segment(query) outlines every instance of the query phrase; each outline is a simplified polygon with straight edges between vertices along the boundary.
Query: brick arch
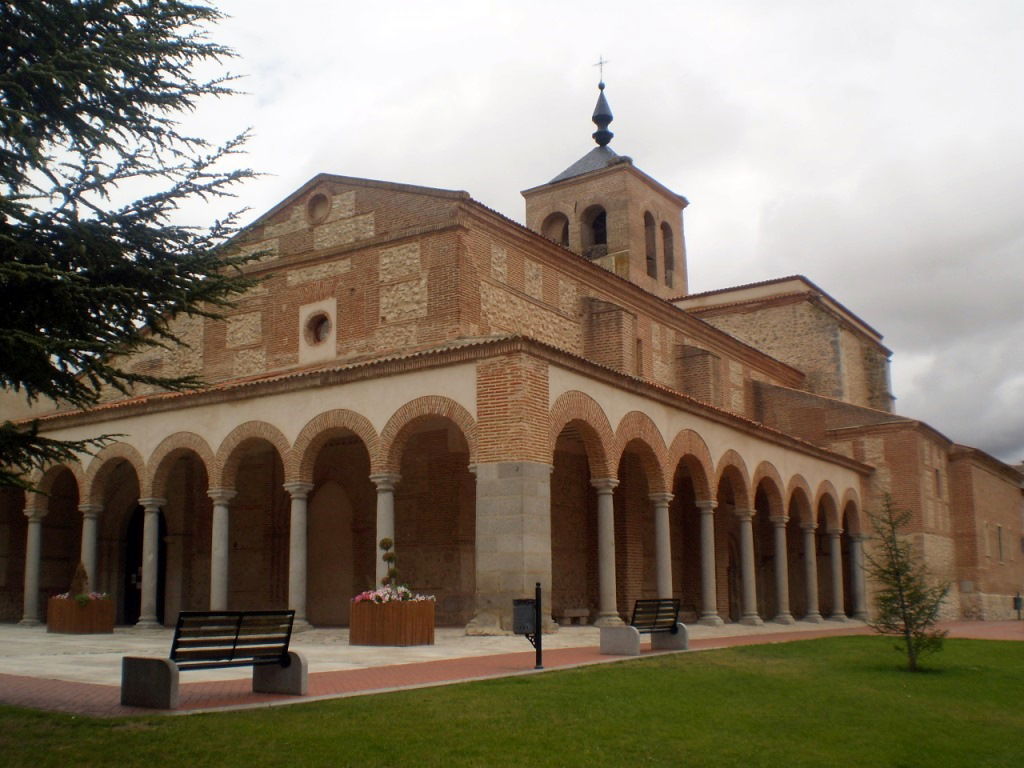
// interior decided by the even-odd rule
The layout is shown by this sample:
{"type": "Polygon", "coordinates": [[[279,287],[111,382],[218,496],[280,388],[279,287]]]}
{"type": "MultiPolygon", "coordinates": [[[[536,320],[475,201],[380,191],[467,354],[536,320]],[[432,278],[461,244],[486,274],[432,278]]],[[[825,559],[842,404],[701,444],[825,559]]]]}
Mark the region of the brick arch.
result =
{"type": "Polygon", "coordinates": [[[398,472],[400,467],[402,452],[409,437],[410,428],[416,421],[425,417],[435,416],[445,418],[452,422],[459,428],[467,442],[469,449],[469,464],[475,463],[477,451],[476,422],[464,407],[452,399],[437,395],[418,397],[400,407],[391,417],[381,432],[378,451],[371,455],[371,471],[375,473],[398,472]]]}
{"type": "Polygon", "coordinates": [[[86,472],[86,492],[82,497],[84,503],[97,504],[102,504],[106,481],[113,467],[116,460],[120,459],[129,463],[135,472],[140,491],[140,497],[144,499],[143,483],[146,476],[145,463],[140,453],[132,446],[126,443],[118,442],[105,447],[95,455],[90,463],[86,472]]]}
{"type": "Polygon", "coordinates": [[[841,506],[841,522],[844,516],[848,522],[846,528],[846,532],[852,534],[859,534],[863,532],[863,522],[861,518],[861,508],[859,495],[855,489],[849,487],[843,495],[841,506]]]}
{"type": "Polygon", "coordinates": [[[721,483],[728,475],[733,485],[733,491],[736,507],[740,509],[752,509],[749,472],[743,459],[734,449],[728,449],[720,459],[716,472],[715,494],[717,498],[718,489],[721,483]]]}
{"type": "Polygon", "coordinates": [[[759,487],[764,484],[772,515],[786,515],[786,509],[783,497],[783,490],[785,486],[779,473],[773,464],[767,461],[762,461],[756,468],[751,481],[751,488],[756,500],[756,494],[759,487]]]}
{"type": "Polygon", "coordinates": [[[680,463],[685,462],[693,479],[695,494],[698,500],[710,500],[714,498],[714,492],[710,486],[710,478],[714,476],[714,465],[708,447],[699,434],[689,429],[684,429],[677,434],[668,450],[668,466],[674,476],[680,463]]]}
{"type": "Polygon", "coordinates": [[[346,409],[336,409],[319,414],[305,425],[294,442],[285,469],[286,482],[312,482],[313,468],[319,451],[334,435],[343,430],[353,433],[362,441],[371,459],[378,455],[380,440],[372,424],[362,415],[346,409]]]}
{"type": "Polygon", "coordinates": [[[816,521],[818,516],[818,512],[823,502],[825,506],[826,528],[837,528],[841,527],[838,511],[838,502],[839,496],[831,482],[827,480],[823,480],[819,485],[815,496],[813,508],[816,521]]]}
{"type": "Polygon", "coordinates": [[[258,440],[269,442],[275,449],[286,467],[289,459],[290,446],[286,438],[276,427],[262,421],[250,421],[240,425],[225,437],[218,449],[209,481],[211,488],[233,488],[240,460],[239,447],[247,441],[258,440]]]}
{"type": "Polygon", "coordinates": [[[564,393],[557,398],[550,411],[550,425],[549,448],[553,464],[553,457],[558,438],[568,425],[575,423],[581,427],[581,433],[590,466],[590,470],[592,478],[607,478],[616,476],[615,468],[611,465],[610,458],[615,453],[616,437],[602,408],[592,397],[578,390],[572,390],[564,393]]]}
{"type": "Polygon", "coordinates": [[[164,497],[166,493],[166,485],[174,460],[183,453],[191,453],[198,457],[204,466],[209,479],[215,464],[215,458],[212,450],[206,440],[193,432],[179,432],[166,437],[156,448],[151,455],[147,467],[147,475],[141,489],[142,497],[152,496],[164,497]]]}
{"type": "Polygon", "coordinates": [[[641,461],[648,478],[650,491],[655,494],[671,490],[667,486],[667,449],[660,431],[648,415],[638,411],[631,411],[622,418],[616,431],[615,453],[612,455],[613,465],[617,467],[630,443],[639,442],[646,450],[640,450],[641,461]]]}
{"type": "Polygon", "coordinates": [[[45,469],[33,471],[28,479],[32,487],[39,491],[35,493],[30,492],[26,493],[26,510],[45,510],[47,506],[48,495],[51,491],[54,480],[62,471],[69,471],[73,475],[77,485],[80,503],[84,503],[87,484],[87,478],[83,467],[77,461],[48,465],[45,469]]]}
{"type": "Polygon", "coordinates": [[[791,478],[789,483],[786,488],[786,496],[787,502],[786,509],[788,514],[793,502],[795,494],[799,492],[803,499],[803,504],[798,506],[801,523],[808,523],[815,522],[814,509],[812,505],[814,495],[809,484],[802,475],[796,474],[791,478]]]}

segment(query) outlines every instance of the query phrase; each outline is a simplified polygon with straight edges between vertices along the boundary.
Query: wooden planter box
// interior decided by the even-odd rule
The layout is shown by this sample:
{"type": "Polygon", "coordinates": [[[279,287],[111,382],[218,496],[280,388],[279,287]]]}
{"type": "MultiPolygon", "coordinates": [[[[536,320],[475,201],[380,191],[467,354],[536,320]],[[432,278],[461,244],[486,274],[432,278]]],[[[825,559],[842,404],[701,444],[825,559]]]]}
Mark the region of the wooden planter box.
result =
{"type": "Polygon", "coordinates": [[[350,615],[350,645],[396,646],[434,645],[435,600],[420,601],[396,601],[378,604],[370,601],[352,603],[350,615]]]}
{"type": "Polygon", "coordinates": [[[47,608],[47,632],[64,633],[112,633],[114,625],[114,604],[112,600],[91,600],[83,605],[72,599],[49,598],[47,608]]]}

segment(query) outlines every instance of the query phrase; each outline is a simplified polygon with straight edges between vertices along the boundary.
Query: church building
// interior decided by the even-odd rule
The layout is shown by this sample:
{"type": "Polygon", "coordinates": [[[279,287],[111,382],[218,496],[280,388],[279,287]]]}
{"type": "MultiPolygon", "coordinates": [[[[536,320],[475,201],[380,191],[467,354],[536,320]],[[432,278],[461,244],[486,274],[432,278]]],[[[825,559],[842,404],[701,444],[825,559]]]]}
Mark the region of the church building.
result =
{"type": "Polygon", "coordinates": [[[260,256],[247,269],[264,279],[219,320],[182,316],[173,327],[187,346],[147,350],[121,363],[131,370],[161,375],[196,374],[210,386],[187,394],[139,388],[129,398],[113,391],[94,409],[29,407],[8,392],[0,400],[3,418],[38,419],[46,436],[73,439],[116,433],[116,441],[80,463],[52,466],[33,479],[46,495],[0,491],[0,620],[44,622],[47,596],[66,591],[80,560],[94,589],[113,595],[120,625],[173,624],[180,610],[294,608],[299,626],[347,626],[351,598],[384,576],[378,541],[393,538],[401,582],[437,598],[437,623],[483,634],[509,630],[513,598],[530,596],[539,581],[552,622],[619,623],[640,597],[678,597],[685,621],[712,624],[864,619],[872,608],[863,564],[871,546],[869,516],[887,494],[913,514],[910,536],[937,578],[950,582],[946,618],[1010,619],[1014,594],[1024,590],[1022,471],[893,411],[888,351],[879,332],[806,277],[798,275],[706,293],[689,293],[684,222],[688,201],[610,148],[612,115],[602,85],[594,114],[596,147],[549,181],[524,191],[525,227],[460,192],[327,174],[317,175],[244,230],[232,246],[260,256]]]}

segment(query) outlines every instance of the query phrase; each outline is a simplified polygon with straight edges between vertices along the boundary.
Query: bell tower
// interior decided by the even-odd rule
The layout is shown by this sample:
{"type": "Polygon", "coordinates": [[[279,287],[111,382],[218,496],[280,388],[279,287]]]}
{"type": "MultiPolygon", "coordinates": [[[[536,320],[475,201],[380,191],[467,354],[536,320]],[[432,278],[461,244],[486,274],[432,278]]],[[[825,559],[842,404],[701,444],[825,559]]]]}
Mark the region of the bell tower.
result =
{"type": "Polygon", "coordinates": [[[630,157],[617,154],[609,145],[614,135],[608,128],[613,119],[602,80],[592,120],[598,128],[591,136],[598,145],[547,183],[524,191],[527,227],[663,298],[677,298],[687,294],[686,260],[682,212],[689,202],[634,166],[630,157]]]}

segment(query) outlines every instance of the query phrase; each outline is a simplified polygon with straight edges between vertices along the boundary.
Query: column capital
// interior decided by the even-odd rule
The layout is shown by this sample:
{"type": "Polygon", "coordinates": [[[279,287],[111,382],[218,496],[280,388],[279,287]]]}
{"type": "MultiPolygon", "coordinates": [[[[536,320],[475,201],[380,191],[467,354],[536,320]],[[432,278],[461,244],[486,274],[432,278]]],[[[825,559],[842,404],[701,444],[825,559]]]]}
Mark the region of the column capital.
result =
{"type": "Polygon", "coordinates": [[[369,475],[370,481],[374,483],[378,491],[393,491],[395,486],[401,479],[400,473],[379,473],[369,475]]]}
{"type": "Polygon", "coordinates": [[[717,507],[717,502],[713,500],[704,500],[700,501],[696,501],[695,505],[701,514],[713,514],[717,507]]]}
{"type": "Polygon", "coordinates": [[[102,505],[98,504],[82,503],[84,504],[79,504],[78,509],[85,518],[97,518],[103,510],[102,505]]]}
{"type": "Polygon", "coordinates": [[[607,477],[605,478],[596,478],[591,480],[591,485],[597,490],[599,494],[606,493],[610,493],[619,485],[619,481],[617,478],[607,477]]]}
{"type": "Polygon", "coordinates": [[[844,530],[840,527],[827,527],[827,532],[830,537],[840,537],[844,530]]]}
{"type": "Polygon", "coordinates": [[[800,527],[804,532],[810,531],[812,532],[816,530],[817,526],[815,522],[805,522],[800,522],[800,527]]]}
{"type": "Polygon", "coordinates": [[[138,502],[144,509],[147,513],[154,512],[158,512],[167,503],[165,498],[151,497],[139,498],[138,502]]]}
{"type": "Polygon", "coordinates": [[[314,484],[309,482],[303,482],[292,482],[284,483],[282,487],[289,493],[292,499],[305,499],[310,491],[314,488],[314,484]]]}
{"type": "Polygon", "coordinates": [[[733,513],[739,520],[744,521],[752,520],[755,514],[755,510],[749,509],[737,508],[733,510],[733,513]]]}
{"type": "Polygon", "coordinates": [[[30,507],[25,509],[23,513],[29,522],[37,522],[42,520],[47,515],[49,510],[45,508],[34,507],[30,507]]]}
{"type": "Polygon", "coordinates": [[[786,526],[789,520],[789,517],[785,515],[773,515],[769,516],[770,522],[776,527],[782,527],[786,526]]]}
{"type": "Polygon", "coordinates": [[[662,504],[668,505],[674,499],[674,494],[666,492],[650,493],[649,498],[655,505],[662,504]]]}
{"type": "Polygon", "coordinates": [[[215,503],[222,504],[227,504],[237,495],[237,491],[231,488],[216,487],[218,488],[209,488],[207,492],[208,497],[215,503]]]}
{"type": "Polygon", "coordinates": [[[861,533],[850,533],[849,537],[852,542],[862,543],[863,542],[870,538],[867,534],[861,533]]]}

